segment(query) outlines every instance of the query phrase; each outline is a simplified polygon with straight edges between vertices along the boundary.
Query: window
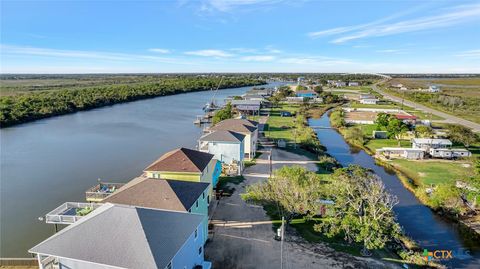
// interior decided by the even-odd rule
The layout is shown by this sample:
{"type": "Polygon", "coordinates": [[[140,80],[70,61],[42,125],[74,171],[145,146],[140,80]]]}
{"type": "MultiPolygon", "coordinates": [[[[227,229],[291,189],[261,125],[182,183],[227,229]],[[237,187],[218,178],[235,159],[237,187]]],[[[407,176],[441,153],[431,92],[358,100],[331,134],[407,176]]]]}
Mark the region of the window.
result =
{"type": "Polygon", "coordinates": [[[172,262],[168,262],[170,263],[164,268],[167,269],[172,269],[172,262]]]}
{"type": "Polygon", "coordinates": [[[202,199],[205,199],[205,193],[202,193],[202,199]]]}
{"type": "Polygon", "coordinates": [[[196,206],[198,209],[199,202],[198,204],[198,199],[196,202],[196,206]]]}
{"type": "Polygon", "coordinates": [[[208,194],[207,198],[207,202],[209,205],[210,201],[210,196],[208,194]]]}
{"type": "Polygon", "coordinates": [[[201,246],[199,249],[199,255],[203,254],[202,253],[202,249],[203,250],[201,246]]]}
{"type": "Polygon", "coordinates": [[[194,237],[197,238],[198,236],[198,229],[195,229],[194,237]]]}
{"type": "Polygon", "coordinates": [[[188,212],[191,213],[191,209],[189,209],[188,212]]]}

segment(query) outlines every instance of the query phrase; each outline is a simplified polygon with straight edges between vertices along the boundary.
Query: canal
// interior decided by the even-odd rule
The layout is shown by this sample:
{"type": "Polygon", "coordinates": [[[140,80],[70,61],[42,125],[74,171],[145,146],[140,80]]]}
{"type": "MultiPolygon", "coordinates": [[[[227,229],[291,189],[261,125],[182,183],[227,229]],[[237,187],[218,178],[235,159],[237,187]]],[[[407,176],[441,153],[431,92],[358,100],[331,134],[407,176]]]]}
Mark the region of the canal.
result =
{"type": "MultiPolygon", "coordinates": [[[[212,98],[213,92],[193,92],[126,103],[37,121],[8,128],[0,129],[1,146],[0,189],[0,257],[29,257],[27,250],[54,233],[54,226],[47,224],[37,219],[62,203],[68,201],[81,202],[85,201],[85,190],[97,183],[98,177],[107,182],[126,182],[140,174],[145,167],[164,153],[178,147],[196,147],[196,141],[201,134],[201,129],[193,125],[196,115],[202,115],[202,107],[212,98]]],[[[221,100],[228,96],[242,94],[252,87],[219,90],[216,99],[221,100]]],[[[280,83],[266,85],[275,86],[280,83]]]]}
{"type": "MultiPolygon", "coordinates": [[[[352,164],[356,164],[374,171],[382,180],[388,190],[399,198],[399,202],[394,208],[398,221],[408,236],[416,241],[422,248],[426,248],[430,251],[437,250],[450,250],[454,251],[455,259],[444,262],[448,267],[455,268],[480,268],[480,242],[476,242],[466,234],[460,232],[457,224],[448,221],[433,213],[429,208],[425,206],[409,191],[404,187],[394,172],[376,164],[374,158],[366,153],[365,151],[350,147],[336,130],[332,129],[316,129],[317,136],[321,143],[327,148],[327,152],[344,166],[352,164]]],[[[319,119],[309,119],[310,126],[317,126],[330,127],[329,115],[326,113],[319,119]]]]}

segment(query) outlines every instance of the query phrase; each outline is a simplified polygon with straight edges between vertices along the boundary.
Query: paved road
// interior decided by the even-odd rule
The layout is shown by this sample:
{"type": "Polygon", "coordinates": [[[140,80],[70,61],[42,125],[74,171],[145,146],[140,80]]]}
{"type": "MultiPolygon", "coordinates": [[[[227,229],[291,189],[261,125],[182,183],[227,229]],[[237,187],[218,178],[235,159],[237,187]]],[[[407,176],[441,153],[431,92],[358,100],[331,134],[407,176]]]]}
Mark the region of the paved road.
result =
{"type": "MultiPolygon", "coordinates": [[[[443,112],[436,110],[414,102],[408,100],[404,100],[403,103],[408,106],[416,108],[416,109],[436,115],[446,119],[444,122],[453,123],[459,124],[472,129],[475,132],[480,132],[480,124],[463,119],[443,112]]],[[[373,84],[372,89],[383,95],[387,99],[397,102],[402,103],[402,98],[391,95],[377,88],[377,86],[373,84]]]]}

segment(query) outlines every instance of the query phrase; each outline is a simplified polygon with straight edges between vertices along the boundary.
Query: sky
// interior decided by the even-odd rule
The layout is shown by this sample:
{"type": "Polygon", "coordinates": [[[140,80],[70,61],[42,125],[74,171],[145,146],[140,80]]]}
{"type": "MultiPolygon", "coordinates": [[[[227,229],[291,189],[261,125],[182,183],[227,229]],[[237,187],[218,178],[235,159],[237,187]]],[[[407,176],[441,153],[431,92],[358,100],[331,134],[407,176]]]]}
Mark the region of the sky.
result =
{"type": "Polygon", "coordinates": [[[351,0],[299,0],[293,1],[271,0],[149,0],[145,1],[105,0],[67,0],[45,1],[1,0],[0,73],[145,73],[206,72],[335,72],[358,73],[480,73],[480,1],[459,1],[375,0],[371,1],[351,0]]]}

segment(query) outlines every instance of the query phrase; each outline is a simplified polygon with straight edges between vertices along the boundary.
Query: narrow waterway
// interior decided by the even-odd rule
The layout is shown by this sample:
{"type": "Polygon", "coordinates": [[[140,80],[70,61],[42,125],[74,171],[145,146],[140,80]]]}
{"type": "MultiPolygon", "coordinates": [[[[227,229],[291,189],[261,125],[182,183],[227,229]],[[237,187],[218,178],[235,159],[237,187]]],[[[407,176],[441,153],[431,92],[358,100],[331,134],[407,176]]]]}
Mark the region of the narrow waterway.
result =
{"type": "MultiPolygon", "coordinates": [[[[335,129],[316,129],[317,136],[322,144],[327,148],[327,152],[344,166],[352,164],[356,164],[374,171],[382,180],[388,190],[399,198],[399,202],[394,208],[398,221],[408,236],[415,240],[422,248],[426,248],[430,251],[437,250],[453,250],[456,257],[452,260],[443,262],[451,268],[480,268],[480,242],[476,242],[469,236],[460,232],[457,224],[447,221],[434,213],[427,207],[422,204],[413,194],[404,187],[394,172],[376,164],[374,158],[364,151],[353,148],[348,145],[340,134],[335,129]]],[[[326,113],[319,119],[309,119],[310,126],[317,126],[330,127],[329,115],[326,113]]]]}
{"type": "MultiPolygon", "coordinates": [[[[85,191],[97,183],[98,177],[107,182],[125,182],[140,174],[147,165],[164,153],[178,147],[196,147],[196,141],[201,134],[201,129],[193,125],[196,115],[202,115],[202,107],[212,98],[213,92],[193,92],[126,103],[37,121],[0,130],[1,146],[0,195],[0,257],[28,257],[27,250],[54,233],[54,227],[37,219],[62,203],[68,201],[81,202],[85,201],[85,191]]],[[[223,100],[226,96],[242,94],[252,87],[243,87],[217,91],[217,100],[223,100]]],[[[275,86],[280,83],[266,85],[275,86]]]]}

